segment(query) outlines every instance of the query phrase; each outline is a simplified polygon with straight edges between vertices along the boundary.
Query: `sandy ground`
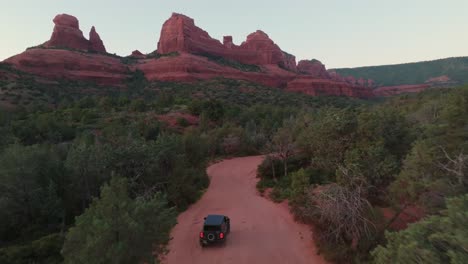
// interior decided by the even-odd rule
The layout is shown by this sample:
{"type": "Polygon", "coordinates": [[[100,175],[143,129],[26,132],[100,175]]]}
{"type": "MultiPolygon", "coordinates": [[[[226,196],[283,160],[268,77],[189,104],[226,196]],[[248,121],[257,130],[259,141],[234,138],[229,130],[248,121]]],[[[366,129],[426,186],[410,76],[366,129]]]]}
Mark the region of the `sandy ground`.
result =
{"type": "Polygon", "coordinates": [[[201,263],[205,264],[224,263],[253,263],[257,264],[292,263],[296,264],[307,263],[326,263],[321,256],[317,256],[314,244],[312,240],[310,228],[305,225],[296,223],[284,204],[276,204],[260,196],[255,187],[256,181],[256,170],[263,158],[258,156],[230,159],[210,166],[207,171],[211,179],[211,183],[208,190],[199,201],[178,217],[178,223],[171,233],[172,239],[169,244],[169,252],[163,259],[163,263],[170,264],[178,264],[201,263]],[[203,218],[208,214],[223,214],[229,216],[231,220],[231,233],[227,236],[226,244],[206,247],[202,248],[198,242],[198,236],[202,226],[203,218]]]}

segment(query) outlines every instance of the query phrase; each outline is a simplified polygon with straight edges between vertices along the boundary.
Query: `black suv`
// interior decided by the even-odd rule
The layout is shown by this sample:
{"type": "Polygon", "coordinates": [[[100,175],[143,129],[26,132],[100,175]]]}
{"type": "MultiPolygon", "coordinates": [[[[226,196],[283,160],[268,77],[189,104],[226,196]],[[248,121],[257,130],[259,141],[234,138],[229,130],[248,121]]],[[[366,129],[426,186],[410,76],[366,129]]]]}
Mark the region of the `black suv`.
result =
{"type": "Polygon", "coordinates": [[[204,220],[203,228],[199,235],[199,242],[202,247],[211,243],[220,242],[224,242],[228,233],[230,232],[230,220],[227,216],[221,215],[208,215],[204,220]]]}

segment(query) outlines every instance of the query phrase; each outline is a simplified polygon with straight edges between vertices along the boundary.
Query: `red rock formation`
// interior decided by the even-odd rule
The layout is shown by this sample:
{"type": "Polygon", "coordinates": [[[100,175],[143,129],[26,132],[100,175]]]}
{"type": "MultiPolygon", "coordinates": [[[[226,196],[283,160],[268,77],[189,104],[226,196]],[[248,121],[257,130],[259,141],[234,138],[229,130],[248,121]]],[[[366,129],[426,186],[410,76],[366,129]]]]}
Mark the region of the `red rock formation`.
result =
{"type": "Polygon", "coordinates": [[[335,71],[331,70],[328,71],[328,72],[332,80],[333,80],[341,82],[345,82],[345,78],[340,75],[335,71]]]}
{"type": "Polygon", "coordinates": [[[346,82],[352,85],[355,85],[357,81],[356,80],[353,76],[346,76],[345,79],[346,82]]]}
{"type": "Polygon", "coordinates": [[[429,84],[418,84],[414,85],[407,85],[391,86],[379,87],[375,89],[374,90],[374,95],[377,96],[390,96],[405,93],[411,93],[420,92],[431,87],[429,84]]]}
{"type": "Polygon", "coordinates": [[[78,20],[74,17],[66,14],[61,14],[56,16],[53,20],[55,26],[50,40],[43,44],[46,47],[55,47],[68,48],[80,50],[88,50],[88,40],[85,39],[82,32],[79,28],[79,24],[78,20]]]}
{"type": "Polygon", "coordinates": [[[174,52],[185,52],[195,54],[208,54],[222,57],[238,61],[242,63],[258,65],[276,64],[289,70],[295,70],[296,65],[295,61],[295,57],[284,52],[262,31],[257,31],[249,35],[246,41],[239,46],[234,45],[232,41],[232,37],[227,36],[224,40],[224,45],[217,40],[210,37],[208,33],[195,25],[194,20],[184,15],[173,13],[173,15],[164,23],[158,44],[158,52],[164,54],[174,52]]]}
{"type": "Polygon", "coordinates": [[[355,97],[364,98],[369,98],[373,96],[372,90],[366,87],[349,85],[349,83],[327,79],[318,79],[311,76],[304,75],[298,77],[292,81],[288,82],[286,90],[293,92],[298,92],[314,96],[324,95],[343,96],[355,97]]]}
{"type": "MultiPolygon", "coordinates": [[[[23,53],[5,60],[17,69],[47,78],[56,79],[63,78],[77,80],[92,81],[102,85],[124,85],[124,81],[132,71],[139,70],[143,71],[148,80],[177,81],[193,81],[210,79],[218,77],[249,81],[296,92],[300,92],[312,95],[343,95],[357,97],[369,97],[373,94],[370,89],[364,86],[365,80],[346,79],[333,72],[327,72],[324,65],[317,61],[301,61],[297,68],[301,74],[296,73],[295,57],[282,51],[263,31],[257,31],[249,35],[244,43],[238,46],[234,44],[230,36],[224,37],[223,43],[211,38],[208,33],[195,26],[193,19],[175,13],[171,18],[165,22],[161,32],[161,38],[158,45],[158,53],[178,52],[179,56],[169,56],[147,59],[140,51],[135,51],[129,56],[140,59],[126,65],[119,58],[99,54],[78,52],[62,49],[29,49],[23,53]],[[260,71],[256,72],[245,72],[233,67],[217,63],[206,56],[218,56],[248,64],[259,65],[260,71]]],[[[93,27],[90,33],[90,41],[86,40],[79,29],[79,24],[76,18],[66,15],[59,15],[54,19],[55,25],[54,32],[50,41],[46,42],[45,47],[66,47],[72,49],[89,50],[96,52],[105,52],[105,48],[99,36],[93,27]]]]}
{"type": "Polygon", "coordinates": [[[250,81],[273,87],[286,88],[286,91],[299,92],[314,96],[319,95],[333,95],[342,96],[363,97],[367,98],[372,96],[372,90],[366,87],[352,86],[345,82],[336,81],[329,79],[318,79],[310,75],[298,75],[289,71],[284,70],[275,65],[267,65],[262,67],[262,72],[243,72],[236,69],[221,65],[211,61],[206,58],[186,53],[184,53],[176,57],[164,57],[157,60],[152,59],[144,60],[137,64],[136,68],[144,72],[146,77],[151,81],[157,80],[166,81],[183,81],[187,82],[210,79],[221,76],[233,79],[250,81]]]}
{"type": "Polygon", "coordinates": [[[101,85],[123,85],[125,80],[128,76],[127,67],[121,63],[120,59],[109,56],[97,54],[85,54],[68,50],[54,49],[31,49],[5,60],[5,62],[11,64],[19,70],[45,77],[55,79],[59,79],[63,78],[67,79],[76,80],[91,81],[101,85]]]}
{"type": "Polygon", "coordinates": [[[448,75],[444,75],[442,76],[435,77],[429,78],[429,79],[424,82],[426,83],[446,83],[451,81],[450,77],[446,76],[448,75]]]}
{"type": "Polygon", "coordinates": [[[327,71],[324,65],[319,61],[314,59],[315,60],[302,60],[298,63],[297,68],[298,72],[302,74],[307,74],[313,76],[311,77],[326,79],[331,79],[330,75],[327,71]]]}
{"type": "Polygon", "coordinates": [[[226,48],[231,49],[234,44],[233,45],[233,40],[232,36],[224,36],[223,39],[223,44],[226,48]]]}
{"type": "Polygon", "coordinates": [[[130,56],[129,57],[137,58],[142,59],[140,58],[145,58],[146,56],[138,50],[134,50],[130,56]]]}
{"type": "Polygon", "coordinates": [[[93,25],[89,34],[89,51],[104,53],[106,53],[106,50],[102,40],[101,39],[99,35],[96,31],[94,26],[93,25]]]}
{"type": "Polygon", "coordinates": [[[79,22],[77,18],[73,16],[65,14],[60,14],[55,17],[53,21],[55,24],[53,32],[50,40],[43,44],[44,47],[49,48],[53,47],[58,48],[65,48],[86,51],[98,52],[102,53],[106,53],[105,47],[99,35],[96,31],[94,25],[91,29],[89,36],[89,41],[84,37],[82,32],[79,27],[79,22]]]}
{"type": "Polygon", "coordinates": [[[201,80],[205,80],[220,77],[243,80],[260,83],[264,85],[275,87],[285,87],[288,81],[293,79],[296,75],[288,71],[281,69],[277,66],[264,66],[263,72],[244,72],[227,66],[221,65],[209,60],[208,58],[187,53],[182,53],[178,56],[172,57],[163,57],[159,59],[151,59],[141,60],[135,67],[144,72],[147,79],[151,81],[157,80],[166,81],[183,81],[187,82],[201,80]]]}
{"type": "Polygon", "coordinates": [[[285,68],[289,70],[296,70],[296,66],[295,57],[282,51],[269,37],[267,34],[262,31],[258,30],[257,31],[247,36],[247,40],[240,45],[239,49],[241,55],[242,51],[258,54],[250,61],[246,61],[240,57],[238,59],[235,54],[232,58],[248,64],[254,64],[258,65],[269,64],[273,64],[278,65],[285,68]]]}

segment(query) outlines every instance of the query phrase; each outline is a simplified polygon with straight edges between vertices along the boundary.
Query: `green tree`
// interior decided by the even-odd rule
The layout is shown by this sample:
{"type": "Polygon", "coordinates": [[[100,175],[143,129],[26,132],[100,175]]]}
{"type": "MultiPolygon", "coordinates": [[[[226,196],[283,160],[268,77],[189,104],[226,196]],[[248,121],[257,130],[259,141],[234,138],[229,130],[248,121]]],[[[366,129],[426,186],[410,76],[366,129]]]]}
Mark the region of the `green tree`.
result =
{"type": "Polygon", "coordinates": [[[291,173],[291,202],[294,204],[299,205],[303,205],[305,202],[306,194],[309,187],[310,186],[309,181],[309,177],[304,169],[300,169],[300,170],[293,173],[291,173]]]}
{"type": "Polygon", "coordinates": [[[283,161],[284,177],[288,176],[288,162],[289,158],[293,155],[296,148],[295,143],[295,139],[292,131],[291,130],[293,125],[291,120],[289,120],[274,134],[271,145],[272,151],[283,161]]]}
{"type": "Polygon", "coordinates": [[[47,226],[52,227],[60,224],[63,219],[63,189],[65,184],[63,164],[57,153],[52,149],[46,146],[35,145],[29,146],[12,145],[3,151],[0,156],[0,240],[6,241],[13,237],[18,237],[22,230],[33,229],[47,226]]]}
{"type": "Polygon", "coordinates": [[[419,263],[436,264],[441,263],[460,264],[465,263],[468,258],[468,227],[465,222],[468,218],[468,194],[454,198],[447,199],[447,210],[443,211],[441,215],[432,216],[420,222],[411,225],[406,229],[402,231],[393,233],[386,232],[387,244],[384,246],[378,246],[372,253],[375,263],[379,264],[396,263],[419,263]]]}
{"type": "Polygon", "coordinates": [[[70,190],[75,193],[74,198],[81,202],[81,210],[85,209],[91,201],[93,196],[97,196],[99,192],[99,188],[103,182],[109,178],[110,171],[103,173],[104,170],[109,161],[112,157],[113,152],[107,151],[108,149],[106,145],[90,145],[85,143],[80,140],[76,140],[70,149],[65,162],[65,165],[70,175],[71,183],[70,190]]]}
{"type": "Polygon", "coordinates": [[[220,101],[214,100],[211,100],[204,102],[202,107],[203,111],[204,114],[205,112],[207,116],[210,120],[215,121],[219,121],[223,118],[225,110],[224,109],[223,105],[220,101]]]}
{"type": "Polygon", "coordinates": [[[114,177],[109,184],[104,185],[101,190],[101,198],[95,198],[88,209],[80,216],[76,217],[76,225],[68,231],[62,252],[66,263],[139,263],[143,261],[153,261],[153,251],[163,244],[167,242],[170,229],[175,223],[175,210],[167,207],[167,203],[164,197],[158,193],[151,197],[131,199],[129,195],[127,179],[114,177]]]}
{"type": "Polygon", "coordinates": [[[311,156],[312,163],[314,167],[328,173],[334,173],[344,161],[346,151],[350,148],[355,140],[355,133],[357,126],[356,113],[351,109],[343,109],[328,108],[317,111],[314,115],[302,119],[303,127],[299,136],[298,143],[299,147],[307,154],[311,156]]]}

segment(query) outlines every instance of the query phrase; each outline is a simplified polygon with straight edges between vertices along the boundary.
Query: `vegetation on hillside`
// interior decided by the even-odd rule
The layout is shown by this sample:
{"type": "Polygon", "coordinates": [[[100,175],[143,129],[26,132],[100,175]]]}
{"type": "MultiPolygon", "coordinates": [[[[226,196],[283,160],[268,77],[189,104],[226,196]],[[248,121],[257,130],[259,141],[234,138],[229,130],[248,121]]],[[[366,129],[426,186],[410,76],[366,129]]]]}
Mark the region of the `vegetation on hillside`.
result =
{"type": "MultiPolygon", "coordinates": [[[[434,90],[377,101],[365,101],[341,97],[311,97],[240,81],[217,79],[195,83],[148,82],[139,70],[127,79],[126,88],[98,87],[92,84],[62,80],[55,82],[39,82],[33,77],[0,64],[0,70],[17,75],[17,79],[1,81],[0,142],[0,263],[75,263],[83,261],[125,263],[152,260],[154,256],[162,252],[176,215],[198,199],[209,184],[205,171],[208,162],[218,157],[278,153],[267,157],[259,169],[259,189],[273,187],[272,196],[275,200],[289,199],[294,213],[300,220],[318,225],[317,238],[321,252],[331,260],[381,263],[387,261],[399,242],[412,243],[423,252],[430,251],[431,259],[454,260],[464,256],[466,248],[453,245],[464,240],[438,229],[437,238],[426,235],[434,224],[442,223],[458,233],[466,232],[466,225],[460,225],[453,208],[465,208],[462,197],[467,193],[467,141],[468,89],[434,90]],[[409,205],[421,207],[430,218],[397,233],[389,228],[392,219],[382,218],[381,207],[392,208],[397,214],[409,205]],[[109,249],[108,255],[95,251],[103,246],[109,249]],[[164,117],[176,116],[176,122],[170,123],[164,117]],[[14,101],[10,94],[21,94],[21,99],[14,101]],[[448,243],[449,247],[442,249],[436,243],[448,243]]],[[[402,251],[400,260],[406,257],[402,251]]]]}
{"type": "Polygon", "coordinates": [[[381,103],[354,108],[322,108],[315,111],[306,111],[286,120],[272,137],[271,151],[278,155],[268,157],[259,168],[258,174],[261,179],[257,187],[262,191],[272,186],[271,198],[276,201],[289,199],[293,212],[298,219],[317,226],[314,232],[319,249],[329,260],[341,263],[364,263],[368,262],[383,263],[462,263],[467,256],[465,235],[468,229],[462,219],[467,218],[466,197],[468,190],[468,87],[445,90],[431,90],[418,94],[404,95],[389,99],[381,103]],[[421,208],[427,218],[411,225],[408,229],[399,232],[390,227],[407,208],[421,208]],[[384,211],[390,209],[395,214],[383,218],[384,211]]]}
{"type": "Polygon", "coordinates": [[[212,61],[221,65],[230,67],[241,71],[248,72],[259,72],[262,70],[259,66],[251,64],[246,64],[239,62],[235,60],[228,59],[221,56],[214,55],[209,53],[203,53],[199,54],[196,54],[205,57],[212,61]]]}
{"type": "Polygon", "coordinates": [[[420,84],[424,83],[431,78],[447,75],[453,83],[453,85],[468,84],[468,57],[456,57],[454,58],[450,58],[431,61],[401,64],[363,67],[353,68],[346,68],[336,69],[337,73],[343,76],[353,76],[357,78],[374,79],[376,86],[391,86],[411,84],[420,84]]]}
{"type": "MultiPolygon", "coordinates": [[[[139,71],[128,79],[126,89],[99,87],[92,84],[62,80],[45,84],[16,71],[20,78],[1,84],[18,93],[38,93],[28,98],[30,102],[5,100],[14,108],[4,108],[0,113],[0,230],[0,263],[75,263],[85,259],[94,259],[101,264],[113,256],[120,264],[151,258],[151,253],[161,252],[160,246],[166,242],[177,212],[183,211],[200,196],[209,183],[205,171],[207,162],[217,157],[258,154],[283,120],[297,114],[302,107],[317,109],[325,105],[357,107],[362,101],[344,98],[319,98],[305,97],[245,82],[220,79],[192,84],[148,82],[139,71]],[[195,126],[182,118],[177,119],[176,127],[166,123],[162,117],[179,113],[192,116],[198,120],[195,126]],[[99,255],[94,249],[105,243],[110,255],[99,255]]],[[[13,70],[5,66],[6,71],[13,70]]]]}

